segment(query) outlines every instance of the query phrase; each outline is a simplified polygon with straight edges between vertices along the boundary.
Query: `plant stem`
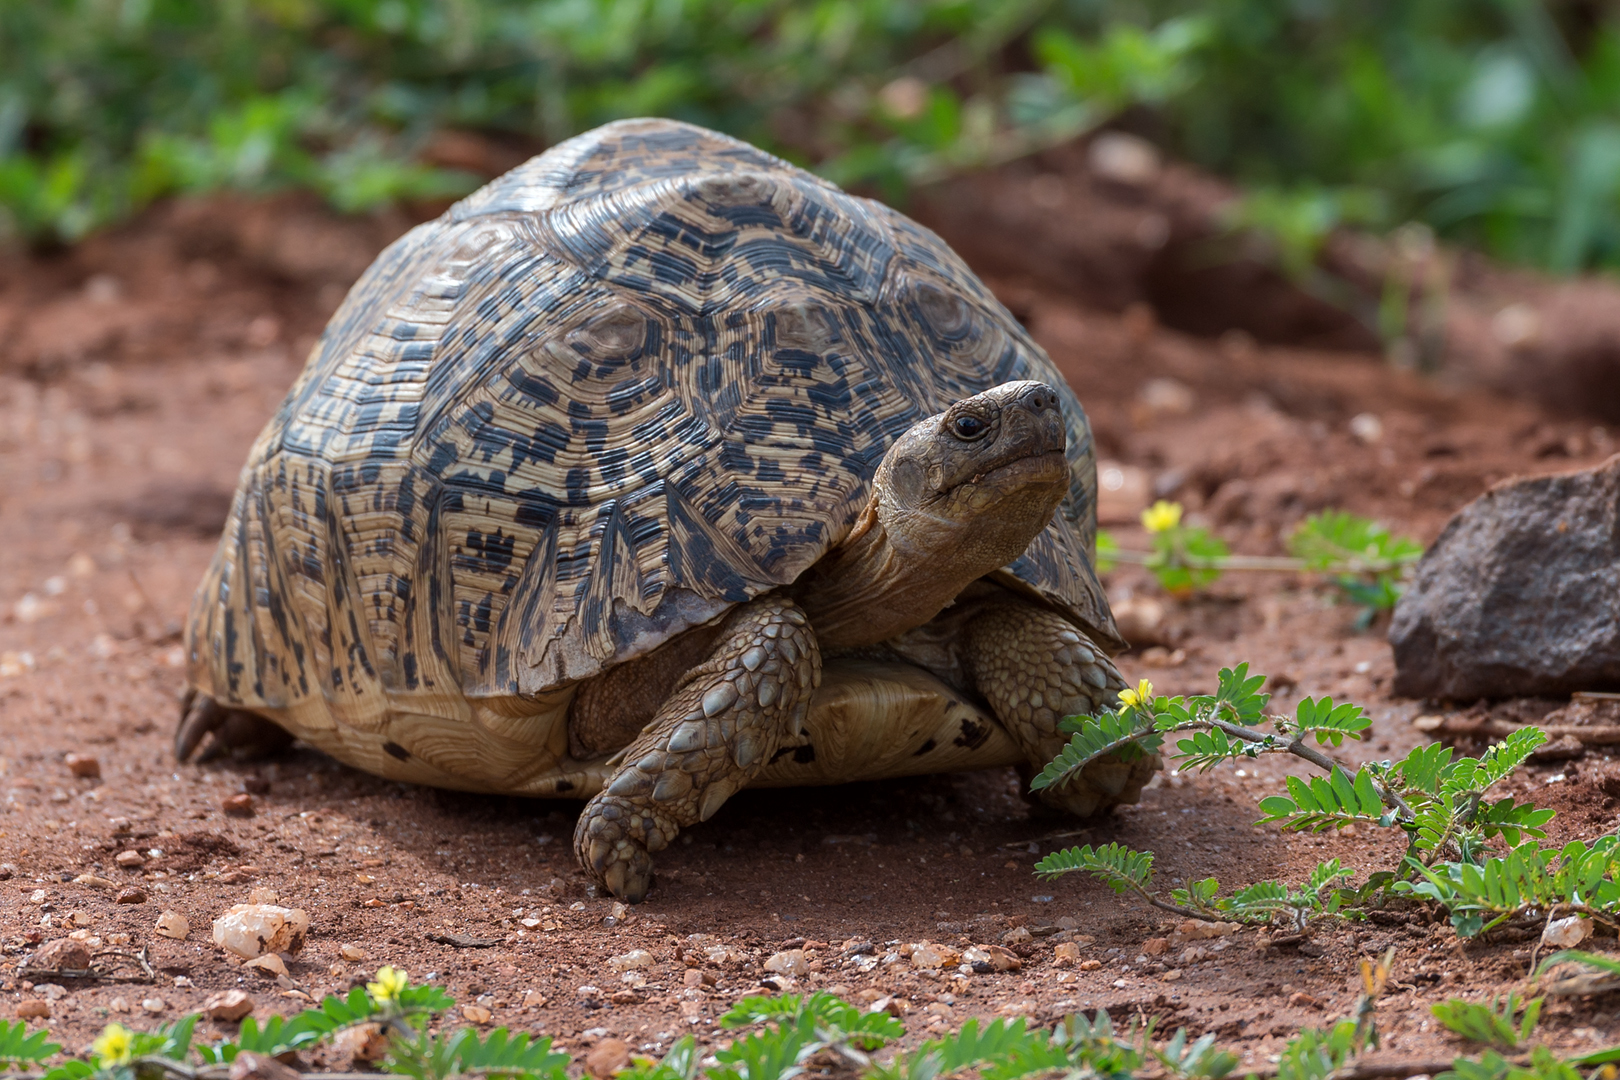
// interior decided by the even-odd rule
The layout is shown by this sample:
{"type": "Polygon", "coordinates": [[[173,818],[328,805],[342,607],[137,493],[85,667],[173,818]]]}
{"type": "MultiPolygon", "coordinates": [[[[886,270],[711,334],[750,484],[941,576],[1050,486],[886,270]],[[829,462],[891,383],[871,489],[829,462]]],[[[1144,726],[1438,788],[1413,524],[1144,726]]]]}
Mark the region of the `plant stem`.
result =
{"type": "MultiPolygon", "coordinates": [[[[1286,745],[1283,749],[1311,763],[1326,772],[1331,773],[1335,766],[1350,772],[1345,766],[1310,746],[1302,739],[1296,739],[1286,745]]],[[[1273,740],[1271,736],[1211,717],[1204,721],[1231,735],[1249,742],[1264,743],[1273,740]]],[[[1410,807],[1400,796],[1380,783],[1378,787],[1381,800],[1409,821],[1415,819],[1415,814],[1410,807]]]]}

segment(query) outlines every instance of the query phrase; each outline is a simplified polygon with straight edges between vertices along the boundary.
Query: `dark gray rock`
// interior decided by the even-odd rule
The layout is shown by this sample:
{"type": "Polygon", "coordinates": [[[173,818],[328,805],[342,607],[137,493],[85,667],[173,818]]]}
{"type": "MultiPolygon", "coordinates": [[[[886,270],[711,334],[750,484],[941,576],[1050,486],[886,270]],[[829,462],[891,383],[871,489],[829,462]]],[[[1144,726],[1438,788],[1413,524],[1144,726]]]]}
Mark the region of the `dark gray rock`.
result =
{"type": "Polygon", "coordinates": [[[1412,583],[1396,608],[1390,634],[1396,665],[1394,691],[1402,696],[1470,699],[1620,688],[1620,460],[1620,455],[1591,470],[1506,482],[1459,511],[1419,563],[1412,583]]]}

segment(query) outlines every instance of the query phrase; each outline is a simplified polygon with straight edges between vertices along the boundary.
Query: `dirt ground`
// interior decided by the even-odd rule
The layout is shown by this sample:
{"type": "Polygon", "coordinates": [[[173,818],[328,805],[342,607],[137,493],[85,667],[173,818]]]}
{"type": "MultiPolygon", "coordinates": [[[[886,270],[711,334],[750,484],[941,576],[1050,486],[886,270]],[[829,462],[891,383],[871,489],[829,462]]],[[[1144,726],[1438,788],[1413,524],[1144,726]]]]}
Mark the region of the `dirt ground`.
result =
{"type": "MultiPolygon", "coordinates": [[[[83,1047],[110,1016],[141,1024],[176,1018],[226,987],[249,990],[261,1015],[288,1013],[394,963],[513,1027],[547,1033],[576,1053],[614,1036],[651,1055],[688,1030],[713,1045],[728,1003],[759,988],[768,956],[799,947],[808,963],[793,985],[892,1003],[914,1041],[969,1016],[1026,1015],[1044,1022],[1081,1008],[1217,1033],[1257,1068],[1298,1028],[1341,1016],[1358,992],[1357,958],[1397,948],[1395,986],[1380,1010],[1387,1057],[1441,1057],[1459,1049],[1428,1015],[1432,1001],[1506,991],[1527,975],[1530,942],[1459,942],[1448,926],[1408,916],[1327,931],[1308,949],[1262,947],[1252,931],[1147,957],[1143,945],[1176,921],[1087,880],[1036,881],[1031,864],[1060,845],[1114,841],[1154,851],[1162,884],[1215,874],[1228,886],[1304,871],[1335,854],[1358,871],[1391,864],[1398,852],[1385,837],[1283,835],[1251,825],[1288,762],[1157,779],[1138,806],[1080,825],[1030,810],[1011,770],[812,790],[745,792],[663,854],[649,902],[629,911],[587,888],[569,850],[577,804],[472,796],[384,783],[303,748],[258,765],[176,766],[169,749],[181,683],[180,620],[213,548],[239,464],[349,282],[407,219],[338,220],[299,200],[173,204],[71,251],[0,264],[0,1002],[0,1016],[45,999],[62,1042],[83,1047]],[[280,979],[240,968],[211,943],[210,922],[260,889],[310,913],[310,941],[280,979]],[[149,948],[156,984],[33,986],[14,972],[33,947],[77,927],[107,947],[149,948]],[[889,958],[902,943],[1008,944],[1022,970],[960,976],[889,958]],[[154,931],[165,910],[190,923],[184,941],[154,931]],[[249,791],[253,817],[226,816],[223,801],[249,791]],[[68,754],[94,756],[100,777],[75,776],[68,754]],[[651,954],[650,968],[611,963],[638,948],[651,954]],[[1072,940],[1082,962],[1061,966],[1055,948],[1072,940]]],[[[1203,338],[1165,329],[1144,303],[1103,311],[1030,279],[990,279],[1058,362],[1090,411],[1105,465],[1105,517],[1126,547],[1144,542],[1134,514],[1156,494],[1178,499],[1243,553],[1272,554],[1305,512],[1342,506],[1429,542],[1453,512],[1500,478],[1595,464],[1614,450],[1610,433],[1586,420],[1402,375],[1373,354],[1262,344],[1241,331],[1203,338]]],[[[1107,579],[1115,606],[1134,612],[1140,644],[1120,665],[1171,693],[1210,689],[1217,668],[1243,660],[1270,676],[1277,709],[1322,693],[1363,703],[1375,722],[1370,742],[1346,749],[1349,760],[1396,756],[1421,739],[1409,721],[1442,706],[1390,698],[1392,664],[1381,623],[1362,633],[1319,580],[1287,574],[1231,575],[1189,601],[1162,596],[1140,572],[1121,568],[1107,579]]],[[[1613,767],[1592,757],[1530,768],[1516,793],[1560,808],[1552,839],[1591,838],[1616,828],[1613,767]]],[[[1556,1047],[1591,1050],[1620,1031],[1614,999],[1554,1003],[1540,1030],[1556,1047]]],[[[1560,703],[1515,703],[1529,717],[1560,703]]]]}

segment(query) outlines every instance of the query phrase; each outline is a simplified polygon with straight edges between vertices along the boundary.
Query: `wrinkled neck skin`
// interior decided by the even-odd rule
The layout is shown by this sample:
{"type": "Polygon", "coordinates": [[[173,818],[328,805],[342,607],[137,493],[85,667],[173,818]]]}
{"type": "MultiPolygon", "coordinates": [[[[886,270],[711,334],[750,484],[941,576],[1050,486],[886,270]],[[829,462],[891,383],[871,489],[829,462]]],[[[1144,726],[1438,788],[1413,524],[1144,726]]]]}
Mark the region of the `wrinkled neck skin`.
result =
{"type": "Polygon", "coordinates": [[[1063,492],[1066,473],[1058,454],[1056,485],[1049,480],[1055,469],[1052,461],[1029,461],[1000,470],[996,483],[967,482],[933,500],[907,506],[889,496],[884,483],[859,517],[849,536],[802,577],[794,590],[796,601],[806,610],[823,651],[877,644],[926,623],[953,602],[971,583],[1018,558],[1049,521],[1063,492]]]}

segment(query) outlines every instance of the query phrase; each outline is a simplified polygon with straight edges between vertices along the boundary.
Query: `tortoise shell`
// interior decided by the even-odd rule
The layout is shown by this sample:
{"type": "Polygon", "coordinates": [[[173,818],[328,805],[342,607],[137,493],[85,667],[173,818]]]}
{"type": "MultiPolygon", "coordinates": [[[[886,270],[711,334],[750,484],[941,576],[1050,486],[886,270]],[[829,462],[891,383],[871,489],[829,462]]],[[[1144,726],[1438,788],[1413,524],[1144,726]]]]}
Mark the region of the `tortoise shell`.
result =
{"type": "Polygon", "coordinates": [[[529,698],[592,677],[803,573],[849,531],[885,449],[910,426],[961,398],[1014,379],[1039,379],[1061,389],[1069,432],[1070,493],[1049,527],[998,579],[1050,604],[1109,644],[1121,645],[1094,573],[1095,467],[1087,418],[1053,363],[940,238],[906,218],[737,140],[680,122],[630,119],[575,137],[503,176],[391,245],[361,277],[330,322],[297,382],[250,452],[221,543],[193,606],[188,633],[191,682],[223,704],[278,715],[320,698],[333,723],[377,731],[389,715],[464,716],[468,701],[529,698]]]}

